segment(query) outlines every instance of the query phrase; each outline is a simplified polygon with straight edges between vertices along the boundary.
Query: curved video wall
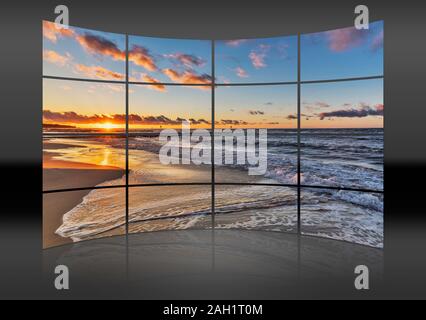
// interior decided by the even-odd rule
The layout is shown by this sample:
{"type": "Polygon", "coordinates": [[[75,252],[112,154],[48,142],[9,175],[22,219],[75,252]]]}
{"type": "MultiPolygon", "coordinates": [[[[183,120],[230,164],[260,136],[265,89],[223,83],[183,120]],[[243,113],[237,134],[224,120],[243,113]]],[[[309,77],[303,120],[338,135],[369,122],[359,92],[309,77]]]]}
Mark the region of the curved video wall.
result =
{"type": "Polygon", "coordinates": [[[308,34],[256,39],[213,40],[168,39],[108,33],[74,27],[65,28],[52,22],[43,21],[43,248],[96,238],[131,233],[186,229],[241,229],[286,232],[336,239],[379,248],[383,247],[383,21],[372,22],[368,30],[357,30],[352,27],[308,34]]]}

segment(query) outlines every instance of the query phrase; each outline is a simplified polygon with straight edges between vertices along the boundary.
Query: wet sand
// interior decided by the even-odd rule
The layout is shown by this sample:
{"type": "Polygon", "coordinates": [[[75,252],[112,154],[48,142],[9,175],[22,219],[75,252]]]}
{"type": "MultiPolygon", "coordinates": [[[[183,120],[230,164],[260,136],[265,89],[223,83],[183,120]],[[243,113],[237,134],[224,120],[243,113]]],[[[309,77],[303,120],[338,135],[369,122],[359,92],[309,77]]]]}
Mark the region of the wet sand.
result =
{"type": "MultiPolygon", "coordinates": [[[[55,152],[43,152],[43,190],[52,190],[87,187],[93,187],[103,182],[120,178],[125,174],[124,170],[110,166],[99,166],[91,164],[60,160],[53,159],[55,152]]],[[[81,191],[62,192],[47,194],[43,194],[43,247],[46,248],[72,242],[70,238],[64,238],[54,233],[62,223],[63,215],[81,202],[84,196],[88,194],[91,190],[79,190],[81,191]]],[[[52,150],[75,147],[72,145],[61,144],[53,143],[43,143],[44,149],[50,149],[52,150]]]]}

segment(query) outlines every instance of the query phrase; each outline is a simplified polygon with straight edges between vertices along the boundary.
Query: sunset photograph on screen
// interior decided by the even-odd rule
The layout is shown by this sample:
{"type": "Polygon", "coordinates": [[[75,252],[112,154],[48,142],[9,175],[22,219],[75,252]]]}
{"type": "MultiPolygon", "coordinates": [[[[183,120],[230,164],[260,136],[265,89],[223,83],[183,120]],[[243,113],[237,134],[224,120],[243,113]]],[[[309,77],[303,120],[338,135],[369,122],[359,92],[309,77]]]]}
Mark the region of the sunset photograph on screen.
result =
{"type": "Polygon", "coordinates": [[[43,100],[42,111],[43,147],[43,243],[46,247],[126,233],[126,208],[128,212],[128,231],[132,233],[149,231],[211,228],[212,200],[215,212],[215,228],[297,232],[298,184],[300,191],[301,233],[352,242],[377,247],[383,247],[383,150],[384,107],[383,92],[383,22],[370,23],[370,30],[357,30],[353,27],[293,36],[221,40],[205,40],[161,38],[117,34],[73,27],[63,28],[52,22],[43,21],[43,100]],[[182,164],[181,158],[185,147],[179,139],[178,164],[163,164],[159,158],[160,151],[167,141],[158,138],[163,130],[174,130],[182,137],[182,123],[190,126],[190,134],[197,130],[218,134],[240,130],[245,136],[256,128],[256,146],[266,142],[267,152],[258,155],[267,162],[266,171],[258,175],[248,175],[248,163],[224,162],[223,148],[230,148],[233,155],[246,151],[234,140],[231,145],[214,144],[214,177],[211,163],[182,164]],[[212,198],[212,177],[215,182],[215,199],[212,198]],[[130,185],[126,203],[126,182],[130,185]],[[300,56],[300,82],[297,74],[300,56]],[[259,128],[267,134],[261,138],[259,128]]]}

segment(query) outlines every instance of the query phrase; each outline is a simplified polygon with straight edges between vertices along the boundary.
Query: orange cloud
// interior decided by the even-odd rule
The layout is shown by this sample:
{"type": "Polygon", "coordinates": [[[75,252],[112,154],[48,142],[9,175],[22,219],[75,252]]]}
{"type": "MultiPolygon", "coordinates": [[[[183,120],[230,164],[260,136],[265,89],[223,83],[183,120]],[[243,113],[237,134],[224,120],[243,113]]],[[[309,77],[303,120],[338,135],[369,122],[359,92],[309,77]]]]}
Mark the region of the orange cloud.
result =
{"type": "Polygon", "coordinates": [[[44,50],[43,53],[43,58],[44,60],[57,65],[62,66],[63,66],[69,62],[72,58],[72,56],[68,53],[65,55],[61,55],[55,51],[51,50],[44,50]]]}
{"type": "Polygon", "coordinates": [[[129,52],[129,61],[131,61],[137,65],[142,67],[149,71],[154,71],[158,70],[157,66],[156,65],[154,57],[152,56],[147,48],[140,46],[134,45],[132,49],[129,52]]]}
{"type": "Polygon", "coordinates": [[[187,70],[181,73],[177,71],[170,68],[167,68],[162,70],[165,75],[175,82],[185,84],[210,84],[212,80],[211,76],[206,74],[199,75],[193,72],[187,70]]]}
{"type": "Polygon", "coordinates": [[[171,58],[176,60],[184,66],[188,68],[190,68],[202,66],[206,63],[205,60],[192,54],[177,53],[175,54],[165,55],[166,58],[171,58]]]}
{"type": "Polygon", "coordinates": [[[56,43],[58,37],[73,37],[74,35],[74,31],[70,28],[66,29],[55,23],[46,21],[43,21],[43,36],[53,42],[56,43]]]}
{"type": "Polygon", "coordinates": [[[144,73],[140,73],[138,77],[138,72],[133,72],[134,77],[130,77],[130,81],[137,82],[144,82],[153,84],[148,86],[146,86],[150,89],[157,90],[157,91],[166,92],[166,88],[165,85],[161,84],[161,81],[151,76],[144,73]]]}
{"type": "Polygon", "coordinates": [[[87,51],[92,54],[97,54],[102,55],[109,56],[115,60],[124,61],[126,56],[124,51],[118,48],[116,44],[109,40],[104,37],[91,34],[87,33],[76,37],[76,41],[87,51]]]}
{"type": "MultiPolygon", "coordinates": [[[[148,75],[144,74],[141,77],[144,82],[154,83],[160,83],[160,81],[159,80],[152,77],[148,75]]],[[[151,85],[148,87],[158,91],[164,92],[166,91],[166,87],[162,84],[157,84],[155,85],[151,85]]]]}
{"type": "Polygon", "coordinates": [[[122,80],[124,79],[124,75],[120,73],[112,71],[103,67],[99,66],[88,66],[81,64],[76,64],[75,67],[76,72],[77,72],[91,78],[97,78],[107,80],[113,79],[116,80],[122,80]]]}

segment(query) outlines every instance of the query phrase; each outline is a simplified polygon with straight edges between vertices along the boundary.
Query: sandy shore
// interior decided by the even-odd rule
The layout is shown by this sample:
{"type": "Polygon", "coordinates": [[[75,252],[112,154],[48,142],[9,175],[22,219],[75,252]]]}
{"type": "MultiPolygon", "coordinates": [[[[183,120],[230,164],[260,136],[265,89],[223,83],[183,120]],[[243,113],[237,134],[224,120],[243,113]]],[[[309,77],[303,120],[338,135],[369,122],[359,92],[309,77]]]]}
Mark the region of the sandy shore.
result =
{"type": "MultiPolygon", "coordinates": [[[[82,187],[93,187],[103,182],[120,178],[125,174],[124,170],[115,167],[107,166],[99,166],[91,164],[59,160],[53,159],[55,152],[43,152],[43,190],[49,190],[75,188],[82,187]]],[[[64,238],[54,233],[62,223],[63,215],[81,202],[84,196],[88,194],[91,190],[83,190],[81,191],[63,192],[47,194],[43,194],[43,247],[46,248],[72,242],[70,238],[64,238]]],[[[75,147],[74,145],[68,144],[48,143],[44,142],[43,145],[44,150],[48,149],[52,150],[75,147]]]]}
{"type": "MultiPolygon", "coordinates": [[[[44,142],[43,165],[43,190],[49,190],[88,187],[93,187],[104,182],[120,178],[125,174],[124,170],[114,167],[97,165],[57,159],[61,149],[77,147],[73,144],[44,142]]],[[[210,209],[211,203],[210,191],[212,187],[208,186],[149,187],[130,189],[130,211],[135,203],[131,199],[137,199],[137,203],[143,203],[148,206],[158,207],[158,211],[167,212],[167,208],[176,207],[190,211],[195,207],[210,209]]],[[[139,166],[143,168],[142,178],[144,183],[193,182],[211,182],[211,166],[179,165],[161,165],[158,160],[158,155],[139,150],[132,150],[131,155],[135,156],[139,166]]],[[[62,237],[54,232],[63,224],[64,215],[82,202],[83,197],[89,194],[90,190],[43,194],[43,244],[45,248],[73,242],[70,237],[62,237]]],[[[266,179],[259,177],[247,175],[247,172],[230,168],[218,166],[216,170],[216,180],[234,182],[253,182],[266,179]]],[[[149,223],[132,223],[130,227],[132,232],[155,230],[159,222],[153,221],[149,223]]],[[[123,226],[88,237],[93,238],[123,233],[123,226]]],[[[197,222],[197,228],[210,227],[210,218],[206,217],[206,222],[203,218],[197,222]]],[[[240,186],[227,186],[221,188],[232,194],[240,186]]],[[[88,222],[95,217],[91,214],[85,217],[81,217],[81,223],[88,222]]],[[[125,213],[125,206],[117,200],[114,204],[123,209],[123,218],[125,213]]],[[[161,228],[167,229],[167,220],[161,222],[161,228]]],[[[129,183],[138,183],[142,182],[131,179],[129,183]]],[[[171,223],[170,228],[177,227],[171,223]]],[[[86,226],[87,231],[92,228],[86,226]]],[[[108,214],[106,211],[99,214],[108,214]]]]}

